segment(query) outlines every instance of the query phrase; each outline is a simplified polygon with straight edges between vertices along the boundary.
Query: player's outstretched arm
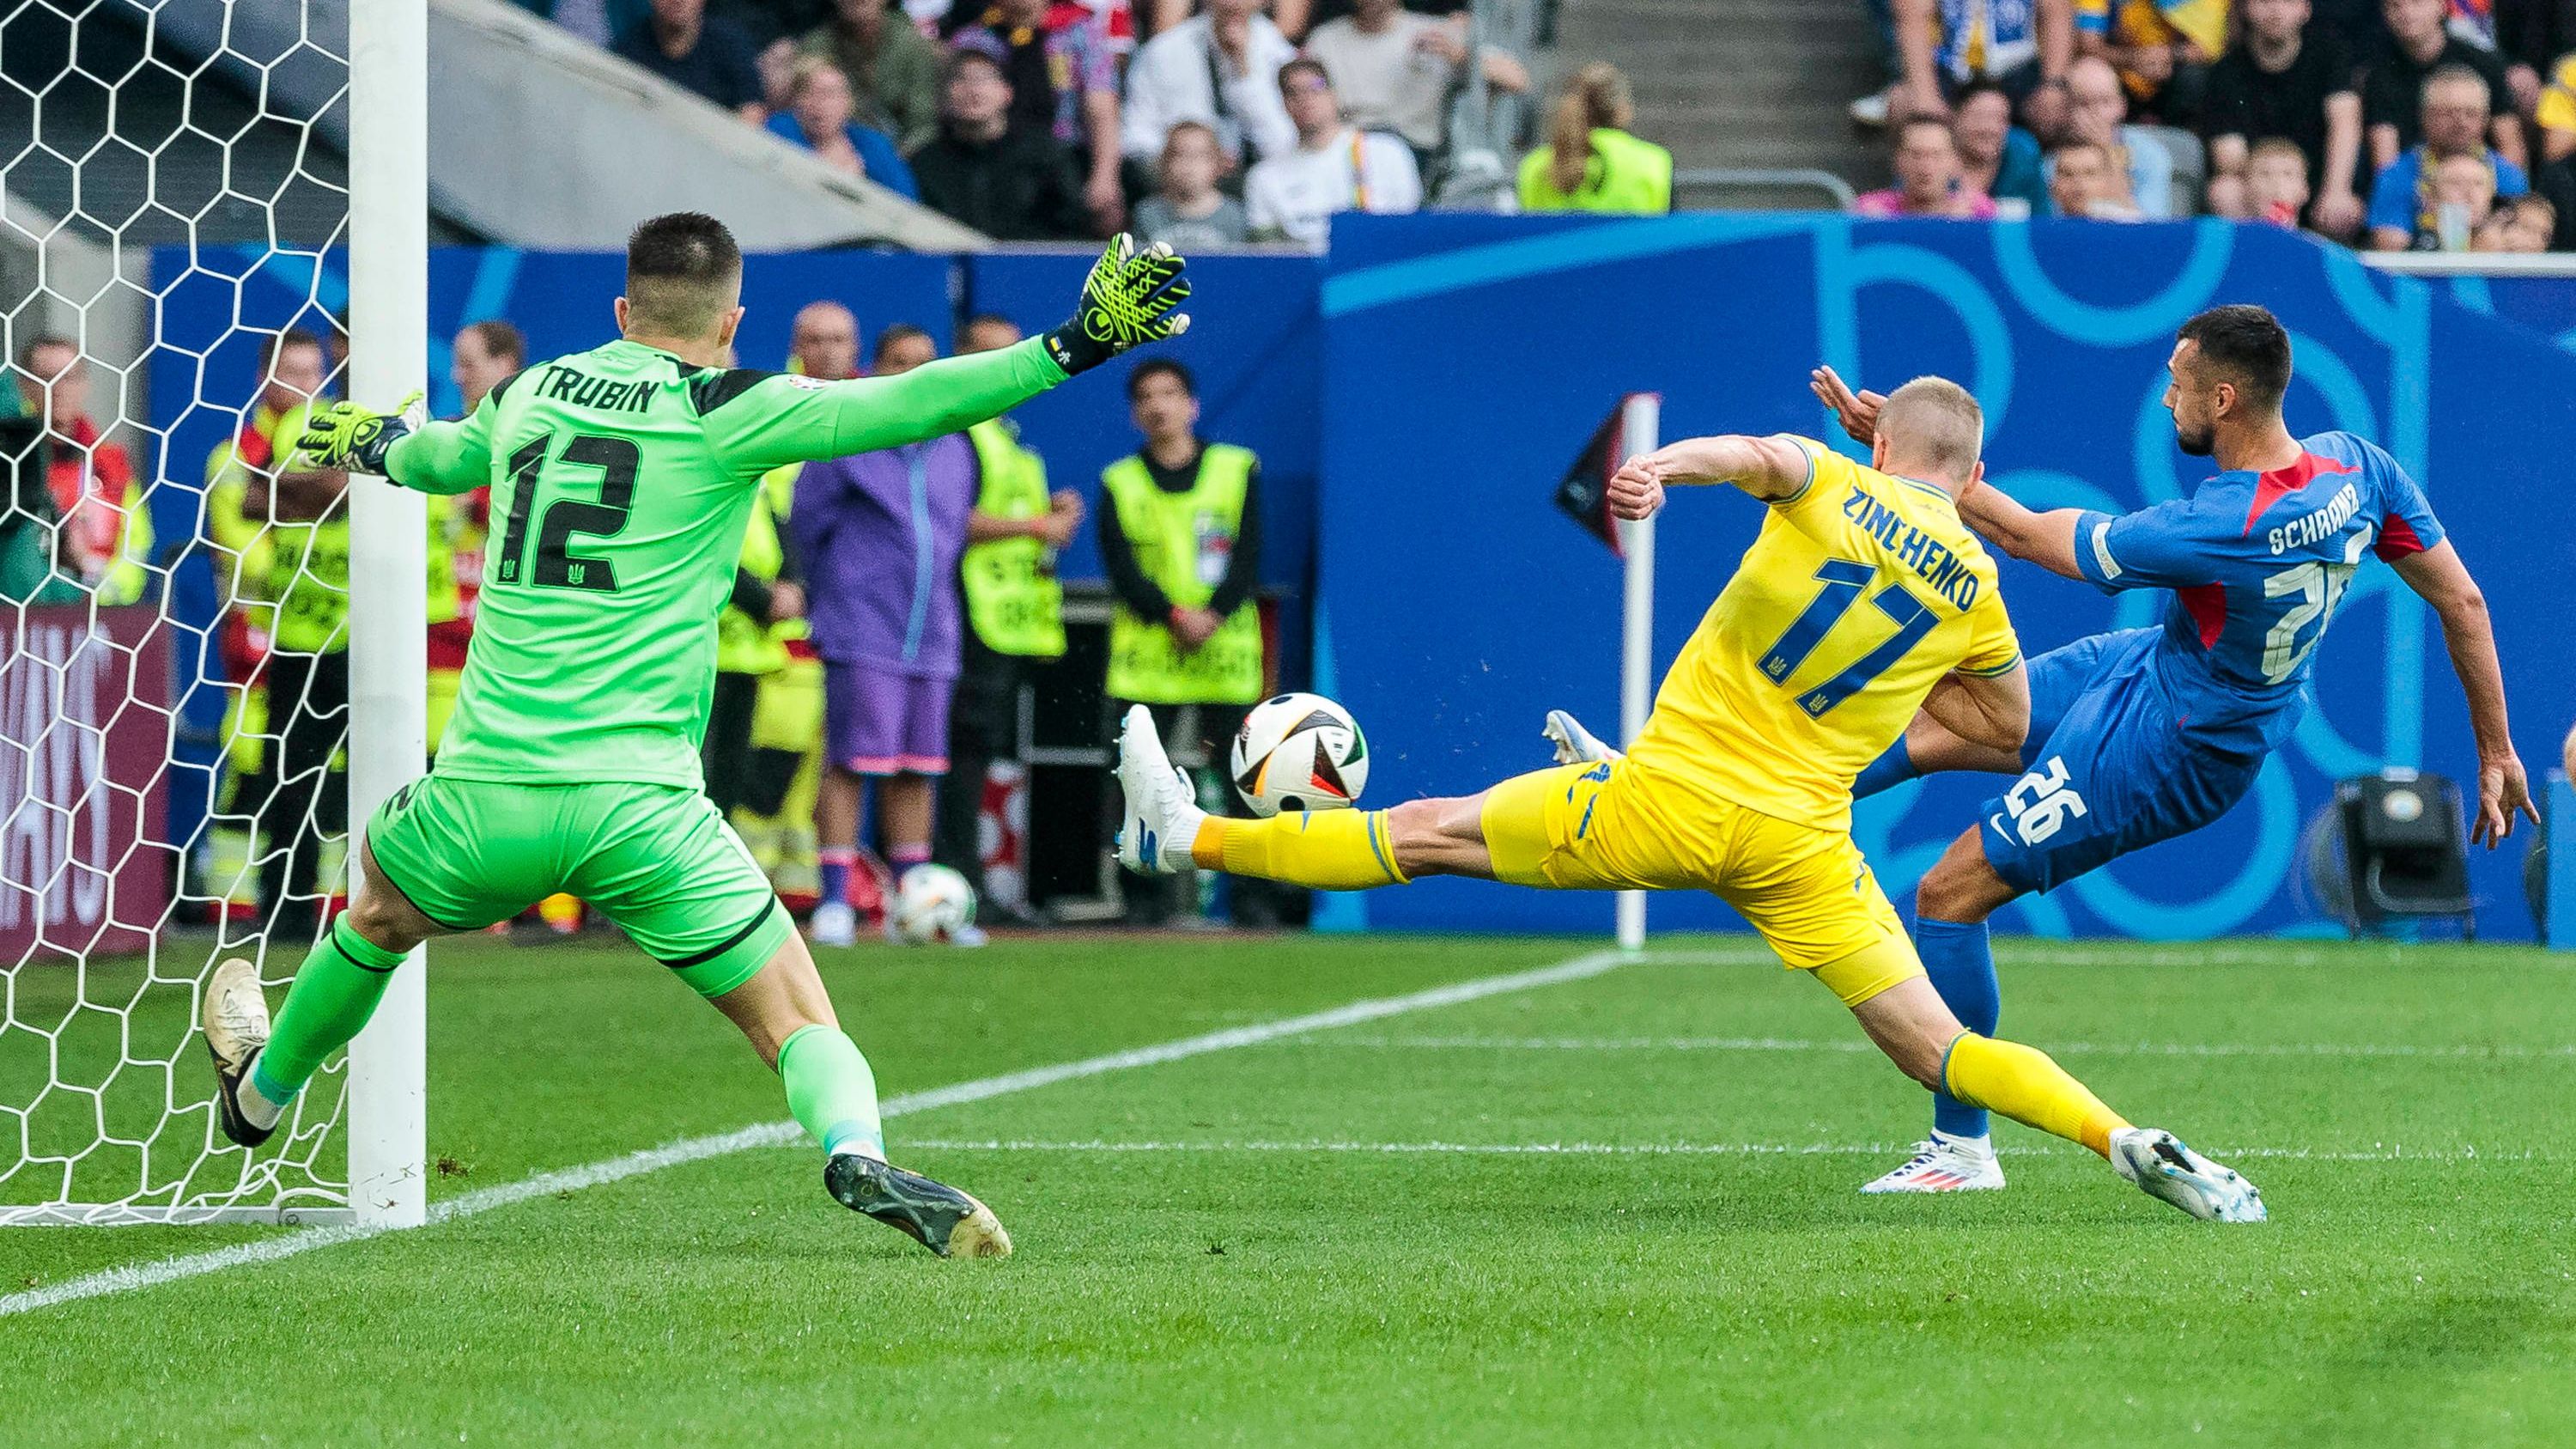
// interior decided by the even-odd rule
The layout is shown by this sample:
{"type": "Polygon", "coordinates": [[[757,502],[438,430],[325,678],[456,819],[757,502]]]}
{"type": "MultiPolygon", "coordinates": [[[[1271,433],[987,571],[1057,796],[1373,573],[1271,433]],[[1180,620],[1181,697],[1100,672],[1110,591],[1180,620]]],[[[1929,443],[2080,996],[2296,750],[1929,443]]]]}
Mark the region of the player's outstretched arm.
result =
{"type": "Polygon", "coordinates": [[[2489,613],[2483,594],[2448,540],[2392,562],[2402,580],[2432,607],[2441,621],[2450,658],[2466,695],[2480,761],[2478,809],[2471,837],[2491,849],[2512,834],[2517,811],[2539,824],[2525,769],[2510,739],[2505,691],[2489,613]]]}
{"type": "Polygon", "coordinates": [[[2000,490],[1979,481],[1967,488],[1958,499],[1959,516],[1979,535],[2011,557],[2030,562],[2068,578],[2085,580],[2076,555],[2077,526],[2082,514],[2078,509],[2030,510],[2000,490]]]}
{"type": "Polygon", "coordinates": [[[935,361],[896,376],[829,383],[751,373],[714,374],[703,407],[711,443],[737,466],[762,469],[906,445],[951,433],[1009,411],[1029,398],[1136,346],[1180,336],[1191,320],[1179,307],[1191,295],[1184,260],[1161,243],[1138,251],[1131,236],[1117,235],[1085,278],[1074,315],[1058,328],[1009,348],[935,361]],[[736,378],[752,381],[737,390],[736,378]]]}
{"type": "Polygon", "coordinates": [[[415,413],[422,396],[416,390],[388,414],[343,400],[310,415],[297,447],[314,468],[373,474],[418,491],[453,495],[491,482],[487,408],[481,408],[462,422],[418,422],[415,413]]]}
{"type": "Polygon", "coordinates": [[[1606,499],[1612,516],[1632,520],[1650,517],[1661,505],[1664,485],[1728,483],[1766,501],[1786,500],[1804,490],[1812,476],[1812,461],[1805,449],[1785,436],[1722,435],[1681,440],[1627,461],[1612,477],[1606,499]]]}

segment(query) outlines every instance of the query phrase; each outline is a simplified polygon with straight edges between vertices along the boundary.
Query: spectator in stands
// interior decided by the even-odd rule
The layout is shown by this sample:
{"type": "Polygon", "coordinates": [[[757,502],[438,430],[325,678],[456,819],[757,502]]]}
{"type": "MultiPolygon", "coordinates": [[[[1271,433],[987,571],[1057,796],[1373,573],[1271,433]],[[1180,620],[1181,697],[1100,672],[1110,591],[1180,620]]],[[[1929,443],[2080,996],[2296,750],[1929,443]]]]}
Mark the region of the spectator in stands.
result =
{"type": "Polygon", "coordinates": [[[2129,192],[2129,180],[2110,148],[2094,141],[2076,140],[2059,145],[2048,157],[2053,208],[2060,217],[2127,221],[2142,220],[2144,215],[2129,192]]]}
{"type": "Polygon", "coordinates": [[[1280,69],[1277,82],[1299,137],[1295,149],[1257,162],[1246,179],[1245,207],[1254,237],[1286,239],[1320,251],[1328,242],[1332,214],[1354,210],[1383,214],[1409,214],[1420,207],[1423,192],[1413,153],[1400,138],[1383,132],[1364,132],[1345,122],[1329,78],[1320,62],[1300,57],[1280,69]]]}
{"type": "Polygon", "coordinates": [[[2554,211],[2556,228],[2550,249],[2554,251],[2576,251],[2576,154],[2547,165],[2534,181],[2534,193],[2547,201],[2554,211]]]}
{"type": "Polygon", "coordinates": [[[2540,160],[2544,164],[2576,155],[2576,49],[2556,61],[2547,84],[2536,96],[2533,109],[2536,125],[2540,130],[2540,160]]]}
{"type": "Polygon", "coordinates": [[[2016,218],[2048,211],[2047,187],[2040,144],[2029,132],[2012,123],[2011,101],[1998,84],[1980,79],[1962,88],[1953,103],[1952,132],[1964,186],[1991,196],[2002,214],[2016,218]]]}
{"type": "Polygon", "coordinates": [[[2318,179],[2312,222],[2320,233],[2348,240],[2358,233],[2365,211],[2355,188],[2361,141],[2361,106],[2349,54],[2339,38],[2325,31],[2310,34],[2311,0],[2246,0],[2241,38],[2211,69],[2202,117],[2211,170],[2207,207],[2216,216],[2262,217],[2261,203],[2250,197],[2246,174],[2251,148],[2269,138],[2287,139],[2303,152],[2305,173],[2318,179]]]}
{"type": "Polygon", "coordinates": [[[17,354],[18,388],[24,415],[45,417],[50,451],[47,478],[54,515],[54,565],[61,575],[76,582],[102,606],[142,602],[149,588],[153,530],[131,462],[121,445],[106,440],[88,411],[92,377],[75,341],[58,335],[42,335],[24,345],[17,354]]]}
{"type": "Polygon", "coordinates": [[[818,159],[837,170],[865,178],[911,201],[920,199],[916,180],[888,134],[855,122],[850,82],[837,64],[821,56],[807,55],[796,58],[788,91],[788,109],[770,117],[765,128],[783,140],[814,152],[818,159]]]}
{"type": "Polygon", "coordinates": [[[1519,167],[1517,193],[1524,212],[1573,211],[1664,215],[1671,210],[1672,158],[1668,150],[1628,133],[1635,112],[1628,81],[1616,67],[1597,61],[1581,68],[1553,112],[1549,144],[1526,155],[1519,167]]]}
{"type": "Polygon", "coordinates": [[[2414,251],[2469,251],[2476,230],[2487,222],[2496,202],[2496,173],[2485,157],[2472,155],[2453,155],[2434,163],[2425,186],[2426,204],[2420,211],[2411,246],[2414,251]]]}
{"type": "Polygon", "coordinates": [[[1908,118],[1897,130],[1894,163],[1896,186],[1856,196],[1851,209],[1856,215],[1885,218],[1902,217],[1990,220],[1996,216],[1995,200],[1964,182],[1950,122],[1934,115],[1908,118]]]}
{"type": "Polygon", "coordinates": [[[2027,125],[2043,136],[2054,135],[2066,121],[2065,81],[2075,54],[2075,23],[2071,0],[2029,0],[2025,3],[1999,4],[1991,0],[1894,0],[1893,8],[1903,72],[1887,99],[1885,115],[1949,114],[1949,98],[1973,79],[1993,79],[2013,98],[2027,125]]]}
{"type": "MultiPolygon", "coordinates": [[[[976,451],[964,433],[804,466],[796,478],[789,534],[806,571],[808,616],[814,647],[826,664],[826,772],[817,808],[824,895],[810,922],[813,938],[822,944],[850,945],[866,894],[850,895],[864,782],[875,781],[879,838],[894,875],[930,859],[934,781],[948,768],[948,715],[959,659],[958,565],[978,484],[976,451]]],[[[920,328],[898,324],[879,332],[872,373],[897,376],[937,357],[935,342],[920,328]]]]}
{"type": "MultiPolygon", "coordinates": [[[[2382,172],[2422,138],[2424,92],[2436,72],[2455,67],[2467,68],[2480,83],[2484,127],[2496,151],[2519,167],[2525,162],[2524,141],[2502,64],[2495,54],[2449,33],[2447,0],[2384,0],[2383,13],[2390,42],[2363,72],[2360,94],[2370,166],[2382,172]]],[[[2374,188],[2373,212],[2380,204],[2374,188]]]]}
{"type": "Polygon", "coordinates": [[[2499,201],[2473,235],[2470,250],[2483,253],[2541,253],[2550,250],[2556,222],[2555,208],[2545,199],[2535,194],[2499,201]]]}
{"type": "Polygon", "coordinates": [[[2307,156],[2297,144],[2286,137],[2272,136],[2255,143],[2245,162],[2241,179],[2243,218],[2294,229],[2300,227],[2311,198],[2307,156]]]}
{"type": "Polygon", "coordinates": [[[2079,53],[2100,57],[2113,65],[2134,106],[2169,125],[2188,127],[2198,121],[2209,69],[2226,47],[2231,0],[2074,0],[2079,53]]]}
{"type": "MultiPolygon", "coordinates": [[[[1323,65],[1351,123],[1365,130],[1394,132],[1415,150],[1417,163],[1426,170],[1445,148],[1449,101],[1464,72],[1469,38],[1464,16],[1443,20],[1406,11],[1399,0],[1357,0],[1350,15],[1318,24],[1305,40],[1305,53],[1323,65]]],[[[1528,72],[1507,52],[1487,46],[1480,61],[1487,83],[1496,90],[1517,94],[1528,89],[1528,72]]]]}
{"type": "Polygon", "coordinates": [[[613,53],[756,124],[767,114],[766,92],[759,68],[757,47],[746,34],[726,20],[705,17],[705,0],[651,0],[650,16],[631,27],[612,47],[613,53]]]}
{"type": "Polygon", "coordinates": [[[1139,203],[1135,211],[1136,232],[1146,242],[1164,242],[1185,256],[1227,249],[1244,243],[1249,233],[1249,221],[1242,203],[1222,193],[1218,185],[1227,161],[1214,131],[1202,122],[1186,121],[1173,125],[1164,145],[1158,168],[1159,190],[1139,203]]]}
{"type": "MultiPolygon", "coordinates": [[[[960,564],[966,623],[949,727],[949,770],[937,787],[934,859],[964,874],[982,902],[985,920],[1036,925],[1036,918],[987,896],[980,826],[988,777],[994,761],[1018,759],[1020,693],[1042,667],[1065,654],[1061,587],[1055,572],[1055,556],[1075,536],[1085,513],[1080,495],[1072,490],[1049,491],[1044,461],[1021,443],[1015,423],[995,417],[967,429],[978,463],[978,490],[966,523],[967,546],[960,564]]],[[[1006,318],[988,314],[972,318],[958,335],[959,355],[1002,349],[1022,340],[1020,329],[1006,318]]]]}
{"type": "Polygon", "coordinates": [[[1079,6],[1067,6],[1051,16],[1049,0],[997,0],[983,22],[959,31],[952,42],[957,49],[982,51],[999,63],[1012,95],[1009,119],[1013,128],[1044,136],[1066,149],[1082,180],[1081,195],[1095,234],[1106,235],[1124,225],[1124,200],[1120,173],[1121,109],[1115,60],[1101,25],[1079,6]]]}
{"type": "Polygon", "coordinates": [[[805,35],[802,53],[829,58],[842,68],[853,94],[855,119],[892,136],[899,151],[909,153],[930,141],[938,128],[941,57],[938,47],[921,33],[894,0],[837,0],[835,19],[805,35]]]}
{"type": "Polygon", "coordinates": [[[2439,231],[2432,184],[2440,164],[2454,158],[2473,159],[2491,172],[2493,196],[2517,196],[2530,189],[2522,168],[2486,144],[2490,131],[2487,103],[2489,89],[2482,76],[2468,67],[2444,66],[2424,82],[2421,106],[2420,141],[2378,172],[2368,212],[2372,247],[2381,250],[2407,250],[2419,235],[2439,231]]]}
{"type": "MultiPolygon", "coordinates": [[[[1221,772],[1226,748],[1250,706],[1262,697],[1265,679],[1262,630],[1253,598],[1259,582],[1262,535],[1258,458],[1244,448],[1202,440],[1194,380],[1186,367],[1165,355],[1139,364],[1127,381],[1132,413],[1145,447],[1104,470],[1099,548],[1117,605],[1112,621],[1106,691],[1114,701],[1147,703],[1167,741],[1193,742],[1221,772]],[[1196,732],[1180,732],[1181,710],[1195,705],[1196,732]]],[[[1180,880],[1130,877],[1124,882],[1131,922],[1154,925],[1167,921],[1180,901],[1180,880]]],[[[1277,898],[1264,889],[1246,893],[1240,880],[1233,883],[1236,924],[1266,924],[1277,898]]],[[[1229,814],[1242,812],[1236,791],[1225,789],[1229,814]]]]}
{"type": "Polygon", "coordinates": [[[997,60],[981,50],[961,49],[952,54],[946,67],[944,120],[940,135],[914,155],[911,161],[923,203],[968,226],[1001,240],[1067,240],[1086,235],[1090,219],[1067,151],[1045,135],[1009,124],[1010,87],[997,60]]]}
{"type": "Polygon", "coordinates": [[[1158,153],[1172,125],[1190,119],[1212,127],[1227,154],[1240,164],[1287,153],[1297,145],[1296,130],[1277,87],[1278,70],[1297,56],[1294,45],[1260,10],[1259,0],[1208,0],[1204,12],[1157,34],[1138,49],[1129,67],[1124,150],[1141,161],[1158,153]]]}
{"type": "MultiPolygon", "coordinates": [[[[2113,67],[2099,57],[2084,57],[2071,65],[2067,78],[2068,138],[2089,142],[2101,148],[2126,179],[2126,204],[2136,210],[2133,219],[2166,219],[2178,215],[2171,154],[2157,141],[2126,121],[2127,105],[2125,92],[2113,67]]],[[[2098,199],[2094,215],[2104,215],[2098,199]]]]}

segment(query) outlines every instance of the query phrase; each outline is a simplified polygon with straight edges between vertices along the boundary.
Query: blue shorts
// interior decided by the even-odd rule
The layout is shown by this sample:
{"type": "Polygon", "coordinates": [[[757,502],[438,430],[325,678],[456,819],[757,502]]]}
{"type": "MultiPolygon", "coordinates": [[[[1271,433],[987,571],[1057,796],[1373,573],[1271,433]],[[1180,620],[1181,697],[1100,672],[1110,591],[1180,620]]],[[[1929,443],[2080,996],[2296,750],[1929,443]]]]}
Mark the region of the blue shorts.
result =
{"type": "Polygon", "coordinates": [[[2249,791],[2263,764],[2263,757],[2213,749],[2189,736],[2173,716],[2151,672],[2160,630],[2144,629],[2088,637],[2031,660],[2032,720],[2022,777],[1982,807],[1986,859],[2004,881],[2021,891],[2045,891],[2121,856],[2198,828],[2222,815],[2249,791]]]}

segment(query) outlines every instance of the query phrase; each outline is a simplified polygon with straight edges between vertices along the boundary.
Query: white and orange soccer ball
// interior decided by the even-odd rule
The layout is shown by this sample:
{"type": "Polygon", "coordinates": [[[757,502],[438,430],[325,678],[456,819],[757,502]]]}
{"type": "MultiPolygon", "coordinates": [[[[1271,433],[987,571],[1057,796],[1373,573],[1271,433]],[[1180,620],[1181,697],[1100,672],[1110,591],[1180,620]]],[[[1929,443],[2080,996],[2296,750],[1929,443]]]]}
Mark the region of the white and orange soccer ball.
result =
{"type": "Polygon", "coordinates": [[[1255,816],[1268,817],[1287,812],[1349,808],[1361,794],[1368,772],[1368,751],[1361,729],[1349,712],[1332,700],[1310,693],[1289,693],[1266,700],[1249,712],[1231,747],[1230,772],[1238,792],[1255,816]]]}

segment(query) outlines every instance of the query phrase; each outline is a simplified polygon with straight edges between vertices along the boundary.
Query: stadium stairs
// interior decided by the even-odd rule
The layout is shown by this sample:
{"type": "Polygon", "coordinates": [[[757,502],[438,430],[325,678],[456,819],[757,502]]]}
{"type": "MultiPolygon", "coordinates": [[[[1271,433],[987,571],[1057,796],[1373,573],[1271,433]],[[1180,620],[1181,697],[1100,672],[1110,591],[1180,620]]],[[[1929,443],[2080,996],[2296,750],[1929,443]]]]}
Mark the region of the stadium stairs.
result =
{"type": "MultiPolygon", "coordinates": [[[[1630,77],[1637,105],[1636,134],[1672,149],[1678,171],[1712,168],[1812,168],[1839,175],[1863,190],[1883,184],[1888,170],[1883,144],[1851,123],[1845,108],[1853,98],[1884,83],[1874,35],[1859,0],[1561,0],[1552,68],[1559,79],[1591,60],[1608,60],[1630,77]]],[[[1820,207],[1828,199],[1812,187],[1705,190],[1677,196],[1678,206],[1735,209],[1820,207]]]]}

